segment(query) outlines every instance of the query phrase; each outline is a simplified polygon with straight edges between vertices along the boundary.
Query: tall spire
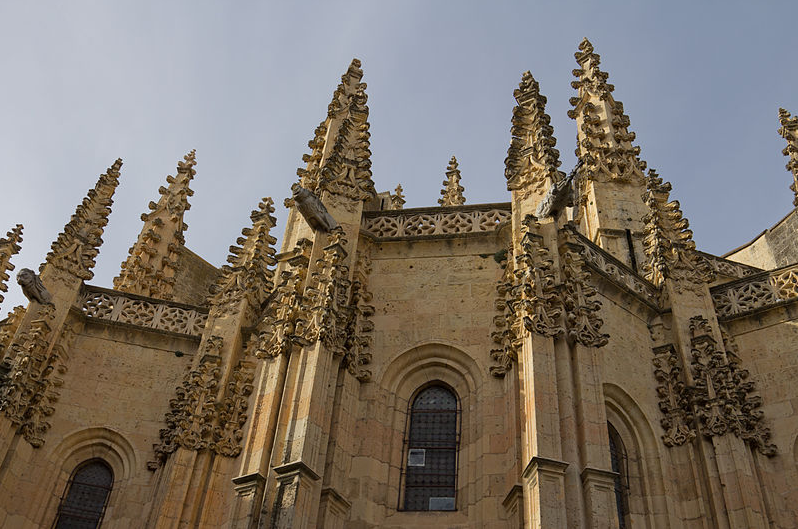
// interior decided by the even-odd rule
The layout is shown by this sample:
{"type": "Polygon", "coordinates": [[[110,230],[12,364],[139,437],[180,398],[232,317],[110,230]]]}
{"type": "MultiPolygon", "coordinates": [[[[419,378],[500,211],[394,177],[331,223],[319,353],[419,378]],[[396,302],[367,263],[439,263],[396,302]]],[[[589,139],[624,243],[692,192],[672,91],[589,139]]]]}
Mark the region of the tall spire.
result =
{"type": "Polygon", "coordinates": [[[114,279],[114,287],[122,291],[162,299],[171,299],[173,295],[174,278],[178,265],[178,250],[185,243],[184,232],[188,227],[183,220],[185,211],[191,208],[187,198],[194,194],[188,186],[195,175],[196,151],[192,150],[178,163],[176,176],[166,176],[168,187],[160,186],[159,191],[161,197],[157,203],[149,202],[150,213],[143,213],[141,217],[144,224],[136,242],[129,250],[129,257],[121,265],[120,275],[114,279]]]}
{"type": "Polygon", "coordinates": [[[252,307],[258,308],[271,292],[274,286],[274,271],[270,268],[276,264],[274,245],[277,241],[269,232],[276,224],[272,199],[267,197],[261,200],[257,209],[251,212],[252,227],[242,229],[242,236],[236,240],[238,246],[231,246],[227,260],[229,264],[222,266],[222,274],[213,287],[211,302],[218,311],[234,311],[239,303],[245,298],[249,300],[252,307]]]}
{"type": "Polygon", "coordinates": [[[92,269],[102,241],[101,236],[107,223],[113,202],[112,197],[118,185],[122,160],[118,158],[98,180],[94,188],[90,189],[76,211],[52,245],[45,262],[39,267],[42,272],[48,264],[84,280],[93,279],[92,269]]]}
{"type": "Polygon", "coordinates": [[[324,191],[344,196],[352,200],[366,200],[376,195],[373,183],[371,169],[367,96],[365,92],[366,84],[361,82],[363,72],[360,67],[362,63],[357,59],[353,59],[347,71],[341,78],[341,82],[336,89],[329,107],[326,119],[317,127],[314,137],[308,144],[311,149],[310,153],[303,156],[306,167],[297,170],[301,185],[321,196],[324,191]]]}
{"type": "Polygon", "coordinates": [[[646,279],[658,286],[662,285],[666,279],[672,279],[691,288],[714,280],[714,274],[705,260],[696,251],[688,220],[684,218],[678,201],[669,201],[671,184],[662,180],[654,170],[650,170],[646,180],[647,190],[643,198],[650,211],[645,217],[645,234],[644,245],[647,260],[643,267],[646,279]]]}
{"type": "Polygon", "coordinates": [[[640,148],[632,144],[636,134],[628,131],[629,119],[624,112],[623,104],[613,98],[614,85],[607,83],[608,74],[599,69],[600,57],[586,37],[579,45],[579,51],[574,54],[580,68],[573,70],[573,74],[577,79],[570,84],[578,91],[578,96],[570,99],[573,109],[568,112],[569,117],[576,120],[578,125],[578,143],[576,154],[584,163],[583,173],[589,180],[630,182],[642,185],[645,179],[644,172],[646,163],[639,159],[640,148]]]}
{"type": "Polygon", "coordinates": [[[452,156],[447,167],[446,174],[446,178],[443,182],[444,187],[441,191],[442,198],[438,199],[438,203],[442,206],[457,206],[465,204],[465,198],[463,194],[464,188],[460,184],[461,176],[456,157],[452,156]]]}
{"type": "Polygon", "coordinates": [[[798,206],[798,116],[792,118],[789,112],[782,108],[779,108],[779,120],[781,126],[778,131],[781,136],[787,140],[787,146],[782,151],[784,155],[789,157],[789,161],[785,167],[792,173],[793,179],[793,184],[789,187],[794,193],[794,198],[793,202],[794,206],[798,206]]]}
{"type": "MultiPolygon", "coordinates": [[[[23,228],[22,224],[17,224],[11,231],[7,232],[7,238],[0,238],[0,292],[7,292],[7,288],[6,282],[9,278],[8,272],[13,271],[15,267],[10,261],[11,257],[19,252],[21,248],[20,243],[22,240],[22,234],[23,228]]],[[[0,293],[0,304],[4,300],[4,296],[0,293]]]]}
{"type": "Polygon", "coordinates": [[[505,163],[505,174],[508,190],[521,192],[527,194],[531,192],[542,194],[547,184],[561,181],[566,176],[560,170],[559,151],[555,148],[556,140],[553,135],[553,128],[550,124],[550,117],[545,111],[546,97],[540,94],[538,83],[529,71],[523,74],[519,87],[513,92],[518,105],[513,110],[511,133],[512,137],[505,163]]]}

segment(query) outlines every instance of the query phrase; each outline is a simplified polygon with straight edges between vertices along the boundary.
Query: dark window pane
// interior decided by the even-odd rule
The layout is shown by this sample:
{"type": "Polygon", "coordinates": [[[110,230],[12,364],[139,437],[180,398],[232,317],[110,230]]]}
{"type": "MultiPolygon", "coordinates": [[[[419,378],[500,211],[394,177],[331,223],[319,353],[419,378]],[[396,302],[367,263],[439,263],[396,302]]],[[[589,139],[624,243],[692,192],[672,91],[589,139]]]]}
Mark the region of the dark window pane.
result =
{"type": "Polygon", "coordinates": [[[457,399],[453,392],[442,386],[431,386],[421,391],[414,400],[411,409],[409,428],[407,435],[408,462],[406,467],[404,505],[404,510],[454,510],[456,487],[456,475],[458,440],[458,420],[457,399]],[[413,458],[409,458],[411,449],[413,458]]]}
{"type": "Polygon", "coordinates": [[[75,472],[67,485],[67,489],[58,511],[56,529],[94,529],[98,527],[103,515],[113,482],[113,474],[107,464],[98,460],[93,460],[80,466],[75,472]]]}

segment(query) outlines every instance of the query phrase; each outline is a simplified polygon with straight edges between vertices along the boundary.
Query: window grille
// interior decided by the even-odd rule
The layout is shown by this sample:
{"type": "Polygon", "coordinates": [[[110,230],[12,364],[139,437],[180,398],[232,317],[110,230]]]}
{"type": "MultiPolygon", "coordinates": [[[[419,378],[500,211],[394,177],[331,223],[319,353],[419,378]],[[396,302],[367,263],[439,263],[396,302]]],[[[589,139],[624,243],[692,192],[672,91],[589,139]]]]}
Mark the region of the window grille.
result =
{"type": "Polygon", "coordinates": [[[406,458],[402,473],[403,493],[399,501],[399,510],[419,511],[456,510],[456,485],[460,432],[460,412],[457,397],[453,391],[442,385],[436,384],[422,389],[409,406],[403,453],[406,458]]]}
{"type": "Polygon", "coordinates": [[[58,529],[95,529],[99,527],[106,509],[108,500],[113,484],[113,473],[110,467],[103,461],[99,459],[94,459],[82,463],[77,467],[69,481],[62,496],[53,528],[58,529]]]}
{"type": "Polygon", "coordinates": [[[627,529],[626,516],[629,512],[628,498],[629,494],[628,469],[628,459],[626,451],[620,436],[615,428],[609,423],[607,423],[609,436],[609,441],[612,471],[616,473],[614,488],[619,525],[619,529],[627,529]]]}

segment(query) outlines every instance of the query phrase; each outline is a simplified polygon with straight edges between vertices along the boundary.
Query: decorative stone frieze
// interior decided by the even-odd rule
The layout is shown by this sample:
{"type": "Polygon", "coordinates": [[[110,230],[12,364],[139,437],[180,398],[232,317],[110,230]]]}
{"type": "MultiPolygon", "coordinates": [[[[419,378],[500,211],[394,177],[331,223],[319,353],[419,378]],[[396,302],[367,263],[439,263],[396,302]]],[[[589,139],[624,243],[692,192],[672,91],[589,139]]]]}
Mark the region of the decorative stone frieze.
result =
{"type": "Polygon", "coordinates": [[[676,291],[700,289],[704,285],[714,280],[715,274],[704,258],[696,251],[688,221],[683,217],[678,201],[668,201],[672,185],[658,177],[655,171],[650,170],[646,182],[647,191],[643,198],[650,211],[644,218],[645,226],[644,246],[647,259],[643,266],[646,278],[657,286],[661,286],[667,278],[673,280],[676,291]]]}
{"type": "Polygon", "coordinates": [[[442,198],[438,199],[438,203],[442,206],[459,206],[465,204],[465,198],[463,194],[464,188],[460,184],[461,176],[456,157],[452,156],[446,171],[446,178],[443,182],[444,187],[441,191],[442,198]]]}
{"type": "Polygon", "coordinates": [[[250,308],[260,308],[261,304],[271,292],[274,287],[274,273],[271,268],[276,262],[274,245],[277,241],[269,232],[277,223],[273,215],[274,211],[272,198],[263,198],[259,204],[258,209],[251,212],[252,227],[242,229],[242,236],[237,239],[238,246],[231,246],[227,260],[229,264],[223,265],[220,277],[211,289],[212,296],[209,300],[214,314],[231,314],[240,309],[241,301],[246,299],[250,308]]]}
{"type": "MultiPolygon", "coordinates": [[[[739,358],[734,351],[730,354],[718,348],[708,321],[699,315],[690,319],[691,343],[691,370],[695,384],[690,393],[701,433],[707,437],[718,436],[731,432],[746,441],[765,455],[772,456],[776,454],[776,446],[770,443],[770,431],[762,423],[763,413],[759,409],[762,403],[761,397],[753,395],[754,383],[748,380],[749,372],[739,367],[739,358]]],[[[727,334],[727,343],[731,344],[732,338],[727,334]]]]}
{"type": "Polygon", "coordinates": [[[749,276],[746,278],[714,287],[710,290],[718,317],[722,319],[730,319],[742,316],[758,310],[763,310],[796,300],[798,296],[798,264],[749,276]]]}
{"type": "Polygon", "coordinates": [[[117,290],[149,297],[168,300],[173,298],[174,277],[179,265],[179,250],[185,243],[184,232],[188,227],[183,220],[185,211],[191,208],[188,199],[194,192],[188,187],[197,172],[193,169],[196,164],[195,151],[191,150],[178,165],[176,176],[167,175],[168,188],[161,186],[158,191],[161,196],[158,202],[150,202],[148,206],[150,212],[140,215],[144,225],[135,243],[129,250],[129,256],[121,265],[120,275],[114,279],[114,286],[117,290]]]}
{"type": "Polygon", "coordinates": [[[579,180],[579,195],[582,200],[587,199],[584,190],[586,180],[627,182],[639,185],[643,183],[646,163],[639,159],[640,148],[633,145],[635,134],[629,131],[629,117],[625,115],[622,102],[614,100],[612,93],[615,87],[607,82],[608,74],[599,69],[600,56],[594,52],[592,44],[586,38],[579,44],[579,51],[574,54],[580,68],[573,70],[573,74],[577,79],[570,84],[579,92],[577,96],[570,99],[570,103],[574,108],[567,114],[578,123],[578,142],[576,153],[584,165],[580,174],[585,176],[579,180]]]}
{"type": "Polygon", "coordinates": [[[546,97],[540,94],[538,83],[528,71],[523,74],[519,87],[514,93],[517,104],[513,111],[510,146],[505,161],[505,174],[508,190],[520,192],[524,196],[533,193],[542,194],[547,184],[558,182],[565,178],[564,172],[557,170],[561,164],[549,116],[545,112],[546,97]]]}
{"type": "Polygon", "coordinates": [[[166,458],[180,447],[192,450],[201,450],[207,448],[213,442],[214,422],[217,417],[216,398],[218,387],[221,377],[221,358],[214,355],[204,355],[198,366],[185,375],[182,385],[176,389],[176,397],[170,400],[170,410],[165,417],[167,428],[160,430],[160,442],[153,446],[156,458],[146,464],[150,470],[155,470],[165,462],[166,458]]]}
{"type": "Polygon", "coordinates": [[[603,321],[598,315],[602,303],[596,298],[597,292],[590,282],[591,276],[587,269],[582,255],[584,250],[574,235],[575,228],[571,227],[560,230],[560,246],[559,250],[562,262],[563,279],[562,300],[565,311],[565,317],[568,337],[573,341],[587,347],[602,347],[608,343],[609,335],[601,333],[603,321]]]}
{"type": "Polygon", "coordinates": [[[90,190],[62,232],[53,243],[44,263],[40,267],[41,272],[47,264],[84,280],[93,279],[92,269],[102,241],[101,236],[107,223],[113,202],[112,198],[119,181],[122,159],[117,159],[111,167],[107,169],[106,173],[100,176],[94,188],[90,190]]]}
{"type": "Polygon", "coordinates": [[[126,296],[115,291],[91,286],[86,286],[80,301],[80,311],[89,318],[121,323],[163,331],[192,336],[200,336],[207,322],[208,315],[205,309],[181,304],[150,299],[143,299],[136,296],[126,296]]]}
{"type": "Polygon", "coordinates": [[[210,447],[215,453],[228,457],[237,457],[242,451],[241,441],[243,437],[243,427],[247,420],[248,398],[253,391],[254,369],[254,363],[247,360],[241,360],[234,369],[227,384],[225,393],[221,401],[217,404],[218,412],[218,424],[214,427],[213,436],[213,441],[210,447]]]}
{"type": "Polygon", "coordinates": [[[680,362],[672,343],[658,347],[654,348],[653,353],[654,374],[658,384],[656,389],[659,400],[658,406],[663,415],[660,421],[665,433],[662,437],[665,446],[679,446],[694,439],[696,434],[693,424],[693,415],[692,410],[681,372],[680,362]]]}
{"type": "Polygon", "coordinates": [[[523,233],[518,253],[515,257],[514,280],[510,296],[511,311],[522,319],[525,328],[529,331],[549,337],[556,337],[566,332],[559,321],[562,310],[562,303],[555,284],[556,280],[552,260],[541,236],[537,234],[539,226],[534,216],[527,214],[523,221],[523,233]]]}
{"type": "MultiPolygon", "coordinates": [[[[22,237],[23,225],[17,224],[11,231],[7,232],[7,238],[0,238],[0,292],[7,292],[8,287],[6,283],[9,278],[8,272],[13,271],[15,267],[10,261],[11,257],[19,252],[21,248],[20,244],[22,237]]],[[[0,293],[0,304],[4,300],[4,296],[0,293]]]]}
{"type": "Polygon", "coordinates": [[[793,204],[798,207],[798,116],[792,117],[789,112],[782,108],[779,108],[779,119],[781,127],[778,129],[778,133],[787,141],[787,145],[782,151],[784,155],[789,157],[789,161],[786,166],[787,170],[791,172],[793,178],[793,182],[790,187],[794,194],[793,204]]]}
{"type": "Polygon", "coordinates": [[[405,210],[400,213],[372,215],[364,217],[363,228],[379,238],[395,238],[474,233],[495,231],[498,226],[511,218],[509,208],[475,208],[471,207],[449,211],[427,211],[415,214],[410,210],[405,210]]]}

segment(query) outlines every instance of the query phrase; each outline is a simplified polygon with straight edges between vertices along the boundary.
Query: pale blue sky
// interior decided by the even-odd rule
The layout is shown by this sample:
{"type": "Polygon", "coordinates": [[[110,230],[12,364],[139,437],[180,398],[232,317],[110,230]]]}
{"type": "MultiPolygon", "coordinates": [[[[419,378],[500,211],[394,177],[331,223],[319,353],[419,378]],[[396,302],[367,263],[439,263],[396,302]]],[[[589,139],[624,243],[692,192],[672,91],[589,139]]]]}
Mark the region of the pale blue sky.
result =
{"type": "MultiPolygon", "coordinates": [[[[272,196],[278,207],[278,237],[285,217],[282,205],[314,130],[325,115],[331,94],[353,56],[362,59],[369,98],[374,180],[379,191],[403,184],[409,207],[435,205],[450,155],[458,156],[468,203],[509,201],[503,174],[515,88],[523,71],[531,70],[546,97],[565,170],[574,164],[575,123],[566,116],[576,47],[584,35],[591,39],[629,117],[644,159],[672,184],[701,249],[720,254],[747,241],[785,215],[792,207],[782,141],[776,132],[778,106],[798,113],[796,2],[500,2],[434,1],[390,2],[5,2],[0,5],[0,72],[0,176],[5,194],[0,213],[2,233],[21,221],[25,226],[23,250],[12,262],[35,269],[89,187],[117,156],[126,162],[92,283],[108,287],[142,226],[139,217],[184,153],[196,147],[198,163],[186,245],[218,267],[261,196],[272,196]]],[[[2,311],[24,301],[13,278],[2,311]]]]}

